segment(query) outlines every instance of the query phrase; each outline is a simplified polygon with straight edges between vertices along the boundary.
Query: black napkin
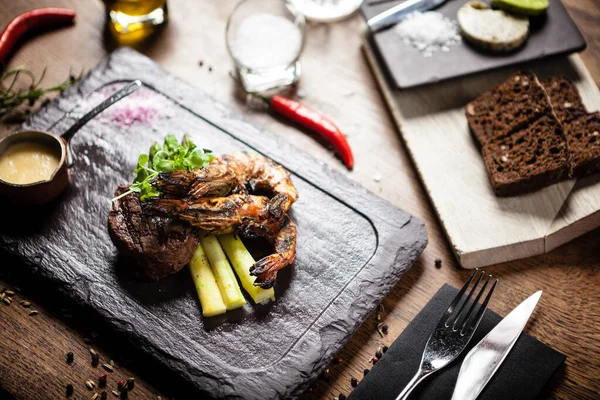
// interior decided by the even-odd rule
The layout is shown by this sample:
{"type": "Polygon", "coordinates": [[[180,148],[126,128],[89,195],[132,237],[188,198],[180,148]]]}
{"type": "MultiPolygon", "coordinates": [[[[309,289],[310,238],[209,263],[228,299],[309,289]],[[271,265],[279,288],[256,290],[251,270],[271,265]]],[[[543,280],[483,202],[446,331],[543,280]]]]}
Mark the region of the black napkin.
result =
{"type": "MultiPolygon", "coordinates": [[[[448,285],[444,285],[395,341],[381,359],[371,370],[349,397],[350,400],[370,399],[385,400],[389,399],[394,400],[417,371],[423,350],[430,334],[459,290],[448,285]]],[[[490,399],[533,399],[539,394],[553,374],[565,360],[565,356],[544,344],[526,333],[522,333],[511,351],[477,400],[490,399]]],[[[451,365],[435,373],[424,381],[412,392],[410,399],[450,399],[452,395],[464,356],[501,320],[500,316],[488,309],[468,347],[451,365]]]]}

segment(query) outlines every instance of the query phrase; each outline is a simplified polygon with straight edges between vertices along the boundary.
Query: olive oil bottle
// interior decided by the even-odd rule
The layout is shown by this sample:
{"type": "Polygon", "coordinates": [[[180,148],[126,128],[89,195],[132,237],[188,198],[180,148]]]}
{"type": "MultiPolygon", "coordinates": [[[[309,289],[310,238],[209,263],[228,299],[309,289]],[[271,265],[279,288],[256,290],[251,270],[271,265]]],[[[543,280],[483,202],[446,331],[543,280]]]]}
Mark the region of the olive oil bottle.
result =
{"type": "Polygon", "coordinates": [[[153,33],[156,28],[166,23],[168,17],[167,0],[103,0],[107,8],[110,28],[119,43],[124,44],[133,44],[142,40],[153,33]]]}

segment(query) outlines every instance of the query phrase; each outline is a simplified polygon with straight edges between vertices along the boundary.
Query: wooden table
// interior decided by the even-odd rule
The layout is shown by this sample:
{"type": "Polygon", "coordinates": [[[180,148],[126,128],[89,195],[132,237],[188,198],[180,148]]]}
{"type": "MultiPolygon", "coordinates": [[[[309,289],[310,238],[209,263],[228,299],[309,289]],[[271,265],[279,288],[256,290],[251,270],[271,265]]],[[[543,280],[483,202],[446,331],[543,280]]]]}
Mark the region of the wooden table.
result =
{"type": "MultiPolygon", "coordinates": [[[[327,399],[351,392],[350,377],[361,378],[377,348],[394,340],[444,282],[460,286],[469,272],[458,267],[438,222],[387,112],[360,48],[361,17],[357,16],[335,24],[310,24],[303,58],[304,75],[299,93],[301,100],[336,120],[346,133],[355,152],[356,169],[348,176],[369,189],[425,221],[429,232],[429,245],[417,263],[384,300],[384,322],[389,325],[389,333],[383,338],[376,331],[375,315],[369,318],[340,352],[342,362],[330,365],[328,379],[319,380],[307,397],[327,399]],[[436,257],[444,261],[440,269],[433,267],[436,257]]],[[[488,268],[502,282],[490,306],[503,316],[528,295],[541,288],[545,293],[526,331],[568,356],[567,360],[545,392],[544,398],[575,399],[600,399],[600,231],[596,230],[546,255],[488,268]]],[[[63,398],[65,384],[72,383],[79,398],[93,395],[84,386],[85,379],[95,379],[101,371],[90,366],[88,348],[93,345],[104,360],[117,359],[117,366],[110,385],[115,386],[115,379],[136,376],[136,387],[130,398],[151,399],[159,393],[173,394],[167,382],[157,379],[145,380],[130,370],[121,358],[127,347],[122,339],[104,338],[103,333],[97,338],[85,317],[70,318],[69,312],[46,299],[43,292],[24,287],[10,307],[0,302],[0,387],[17,399],[63,398]],[[32,309],[39,310],[39,315],[31,318],[18,302],[24,299],[33,299],[32,309]],[[75,352],[76,362],[70,367],[63,361],[67,351],[75,352]]],[[[170,0],[170,23],[160,35],[139,46],[140,50],[171,72],[245,115],[250,120],[280,134],[336,168],[344,169],[331,153],[298,129],[262,112],[250,110],[234,97],[234,85],[228,75],[232,66],[224,44],[225,20],[237,0],[214,1],[170,0]]],[[[46,84],[54,83],[66,78],[71,67],[74,71],[90,69],[116,46],[107,33],[103,4],[99,1],[38,0],[0,0],[0,25],[4,26],[13,16],[35,7],[59,5],[78,9],[77,23],[74,27],[58,30],[34,38],[17,50],[8,67],[25,64],[38,76],[47,65],[46,84]]],[[[567,7],[588,41],[588,49],[581,55],[596,82],[600,83],[600,5],[597,0],[564,0],[567,7]]],[[[8,134],[15,126],[2,125],[0,135],[8,134]]],[[[137,372],[145,370],[135,361],[132,368],[137,372]]],[[[143,371],[144,378],[153,376],[143,371]]]]}

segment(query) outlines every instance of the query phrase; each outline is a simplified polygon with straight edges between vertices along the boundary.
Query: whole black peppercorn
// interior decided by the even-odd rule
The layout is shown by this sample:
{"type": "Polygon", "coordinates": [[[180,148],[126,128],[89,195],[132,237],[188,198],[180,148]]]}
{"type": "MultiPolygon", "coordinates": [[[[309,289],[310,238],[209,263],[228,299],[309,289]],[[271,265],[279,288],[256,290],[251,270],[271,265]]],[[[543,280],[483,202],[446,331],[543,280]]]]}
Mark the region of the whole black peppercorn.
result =
{"type": "Polygon", "coordinates": [[[369,369],[364,369],[363,373],[365,377],[369,372],[369,369]]]}
{"type": "Polygon", "coordinates": [[[70,364],[73,362],[74,358],[74,353],[72,352],[68,352],[66,356],[66,362],[70,364]]]}
{"type": "Polygon", "coordinates": [[[71,396],[73,394],[74,390],[74,388],[72,384],[67,384],[66,387],[66,396],[71,396]]]}
{"type": "Polygon", "coordinates": [[[351,382],[351,386],[354,387],[356,387],[358,384],[358,380],[356,378],[352,377],[350,381],[351,382]]]}
{"type": "Polygon", "coordinates": [[[442,265],[442,260],[440,258],[436,258],[435,261],[435,266],[436,268],[440,268],[442,265]]]}
{"type": "Polygon", "coordinates": [[[126,387],[120,390],[120,399],[127,399],[128,397],[128,391],[126,387]]]}
{"type": "Polygon", "coordinates": [[[100,396],[100,400],[107,400],[107,394],[106,392],[102,392],[100,396]]]}
{"type": "Polygon", "coordinates": [[[382,352],[378,350],[377,352],[376,350],[375,356],[376,358],[381,359],[382,355],[383,356],[382,352]]]}
{"type": "Polygon", "coordinates": [[[344,394],[340,393],[338,397],[338,400],[346,400],[346,396],[344,394]]]}
{"type": "Polygon", "coordinates": [[[134,388],[135,382],[134,378],[132,377],[131,377],[127,379],[127,388],[128,390],[132,390],[134,388]]]}
{"type": "Polygon", "coordinates": [[[388,346],[383,346],[382,349],[383,353],[386,353],[388,349],[388,346]]]}
{"type": "Polygon", "coordinates": [[[389,325],[386,324],[382,325],[381,330],[384,334],[387,334],[388,330],[388,326],[389,325]]]}
{"type": "Polygon", "coordinates": [[[92,356],[92,366],[96,367],[99,363],[99,355],[97,353],[93,353],[92,356]]]}

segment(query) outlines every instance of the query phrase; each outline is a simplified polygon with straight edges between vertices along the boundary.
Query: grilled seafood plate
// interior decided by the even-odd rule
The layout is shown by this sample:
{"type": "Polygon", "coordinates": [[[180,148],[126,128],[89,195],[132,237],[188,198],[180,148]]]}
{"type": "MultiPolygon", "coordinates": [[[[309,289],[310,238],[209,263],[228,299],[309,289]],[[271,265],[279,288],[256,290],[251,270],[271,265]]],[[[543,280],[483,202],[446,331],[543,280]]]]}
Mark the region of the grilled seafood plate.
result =
{"type": "MultiPolygon", "coordinates": [[[[289,174],[284,168],[268,158],[257,154],[240,152],[220,156],[213,159],[206,167],[193,170],[180,170],[160,173],[151,183],[160,191],[161,195],[141,201],[142,215],[136,218],[161,218],[167,221],[175,221],[210,234],[236,233],[249,238],[261,237],[266,239],[273,245],[274,253],[258,261],[250,269],[251,274],[256,276],[255,285],[265,288],[271,288],[275,282],[278,271],[294,262],[296,250],[296,226],[288,214],[291,206],[298,198],[298,194],[289,174]]],[[[121,206],[126,197],[115,201],[111,215],[113,219],[127,216],[117,215],[127,209],[121,206]]],[[[161,254],[159,259],[181,258],[181,253],[176,253],[172,246],[168,248],[173,254],[161,254]]],[[[119,237],[111,232],[111,236],[119,249],[124,247],[118,242],[119,237]]],[[[144,261],[138,255],[136,265],[142,269],[144,261]]],[[[156,273],[148,271],[147,275],[157,277],[156,273]]],[[[135,230],[137,226],[129,224],[129,229],[135,230]]],[[[114,229],[109,223],[109,230],[114,229]]],[[[138,195],[133,193],[128,196],[138,195]]]]}

